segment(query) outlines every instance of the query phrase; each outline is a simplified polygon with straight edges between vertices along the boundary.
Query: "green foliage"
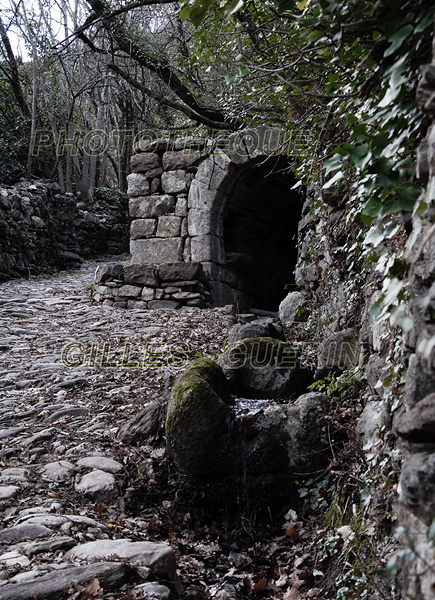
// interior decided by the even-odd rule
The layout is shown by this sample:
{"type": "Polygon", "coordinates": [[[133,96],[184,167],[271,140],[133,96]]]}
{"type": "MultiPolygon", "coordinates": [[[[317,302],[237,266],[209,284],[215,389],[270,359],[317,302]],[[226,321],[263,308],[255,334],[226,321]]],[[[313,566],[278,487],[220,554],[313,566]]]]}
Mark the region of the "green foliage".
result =
{"type": "Polygon", "coordinates": [[[320,478],[311,478],[305,481],[303,487],[298,488],[299,497],[306,500],[311,510],[315,511],[324,509],[327,505],[327,500],[326,495],[330,492],[329,485],[329,477],[327,476],[320,478]]]}
{"type": "Polygon", "coordinates": [[[354,395],[360,390],[363,385],[364,374],[364,370],[358,367],[358,368],[346,370],[343,373],[339,374],[335,371],[330,371],[324,378],[314,382],[307,388],[320,392],[325,393],[329,396],[337,396],[343,398],[354,395]]]}

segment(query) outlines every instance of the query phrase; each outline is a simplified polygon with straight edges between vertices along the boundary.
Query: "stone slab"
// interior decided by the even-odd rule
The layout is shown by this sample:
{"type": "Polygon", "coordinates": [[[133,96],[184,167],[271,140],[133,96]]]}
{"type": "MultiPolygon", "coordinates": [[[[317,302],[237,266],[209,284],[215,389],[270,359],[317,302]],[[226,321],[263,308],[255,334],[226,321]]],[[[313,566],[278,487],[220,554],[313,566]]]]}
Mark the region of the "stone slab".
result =
{"type": "Polygon", "coordinates": [[[124,268],[124,279],[126,284],[135,285],[154,286],[154,287],[158,285],[158,281],[156,273],[156,266],[150,265],[132,264],[124,268]]]}
{"type": "Polygon", "coordinates": [[[7,584],[1,587],[1,596],[2,600],[33,600],[36,598],[39,600],[58,600],[69,597],[70,583],[76,581],[81,585],[93,579],[98,579],[101,587],[106,591],[116,589],[122,586],[129,576],[130,572],[127,566],[123,563],[105,562],[86,566],[70,567],[60,570],[56,570],[28,582],[27,581],[16,584],[7,584]]]}
{"type": "Polygon", "coordinates": [[[97,558],[102,559],[116,557],[122,560],[127,560],[131,563],[144,565],[152,569],[155,574],[159,576],[164,577],[172,581],[175,575],[176,563],[174,551],[169,545],[161,542],[133,542],[128,539],[121,539],[117,540],[98,540],[75,546],[66,554],[66,558],[71,558],[92,559],[97,558]]]}
{"type": "Polygon", "coordinates": [[[179,238],[169,238],[163,239],[130,240],[130,252],[132,256],[132,264],[156,264],[171,263],[180,261],[182,257],[183,245],[183,241],[179,238]]]}

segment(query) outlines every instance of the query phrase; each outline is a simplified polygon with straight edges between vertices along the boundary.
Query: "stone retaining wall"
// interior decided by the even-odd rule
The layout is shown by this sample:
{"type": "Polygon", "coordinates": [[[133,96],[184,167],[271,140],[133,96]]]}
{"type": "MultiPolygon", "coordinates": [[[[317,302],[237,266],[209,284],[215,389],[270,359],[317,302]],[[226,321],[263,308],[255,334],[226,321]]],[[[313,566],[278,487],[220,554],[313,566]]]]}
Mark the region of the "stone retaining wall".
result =
{"type": "Polygon", "coordinates": [[[94,300],[108,306],[137,309],[176,309],[182,306],[206,308],[210,295],[210,286],[200,263],[169,263],[161,265],[140,265],[136,264],[125,266],[121,264],[103,265],[97,268],[93,290],[93,296],[94,300]]]}
{"type": "Polygon", "coordinates": [[[67,268],[86,258],[102,254],[119,254],[128,251],[128,229],[127,198],[121,194],[104,188],[96,191],[96,197],[93,207],[93,212],[78,210],[74,194],[61,193],[59,186],[55,183],[38,181],[33,183],[23,181],[14,186],[0,186],[0,280],[51,271],[55,268],[67,268]]]}

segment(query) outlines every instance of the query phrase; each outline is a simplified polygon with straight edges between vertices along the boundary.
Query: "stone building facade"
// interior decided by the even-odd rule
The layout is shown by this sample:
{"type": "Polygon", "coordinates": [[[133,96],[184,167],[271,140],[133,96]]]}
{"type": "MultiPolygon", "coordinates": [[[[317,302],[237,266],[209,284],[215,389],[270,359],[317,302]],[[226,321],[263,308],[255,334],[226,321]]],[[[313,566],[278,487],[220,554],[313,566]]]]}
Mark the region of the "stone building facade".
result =
{"type": "Polygon", "coordinates": [[[292,189],[296,182],[288,167],[295,149],[278,129],[261,127],[243,131],[222,139],[219,144],[207,140],[184,138],[173,141],[161,140],[141,143],[131,161],[131,173],[128,177],[129,211],[132,219],[130,238],[131,264],[143,266],[186,263],[202,266],[208,286],[207,291],[185,283],[169,294],[158,285],[153,289],[131,290],[135,295],[125,296],[124,278],[118,272],[118,279],[104,275],[112,289],[100,285],[96,289],[97,299],[121,306],[147,307],[149,302],[165,300],[166,304],[150,305],[175,308],[182,304],[219,306],[231,303],[241,308],[254,307],[269,310],[277,310],[279,303],[287,292],[285,288],[294,284],[293,272],[297,256],[296,246],[297,228],[303,202],[301,194],[292,189]]]}

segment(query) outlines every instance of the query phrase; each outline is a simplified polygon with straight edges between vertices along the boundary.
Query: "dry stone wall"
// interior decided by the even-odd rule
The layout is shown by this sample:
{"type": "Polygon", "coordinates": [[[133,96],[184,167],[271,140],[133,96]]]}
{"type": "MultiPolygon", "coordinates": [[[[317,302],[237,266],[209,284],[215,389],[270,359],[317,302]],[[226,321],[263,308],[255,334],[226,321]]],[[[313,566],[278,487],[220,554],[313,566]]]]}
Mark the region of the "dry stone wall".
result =
{"type": "Polygon", "coordinates": [[[56,183],[38,181],[31,183],[23,181],[14,186],[0,186],[0,280],[29,275],[51,270],[55,268],[67,268],[78,263],[83,259],[102,254],[119,254],[128,251],[128,227],[127,200],[125,196],[104,189],[97,192],[92,212],[79,210],[74,195],[62,193],[59,187],[56,183]]]}

